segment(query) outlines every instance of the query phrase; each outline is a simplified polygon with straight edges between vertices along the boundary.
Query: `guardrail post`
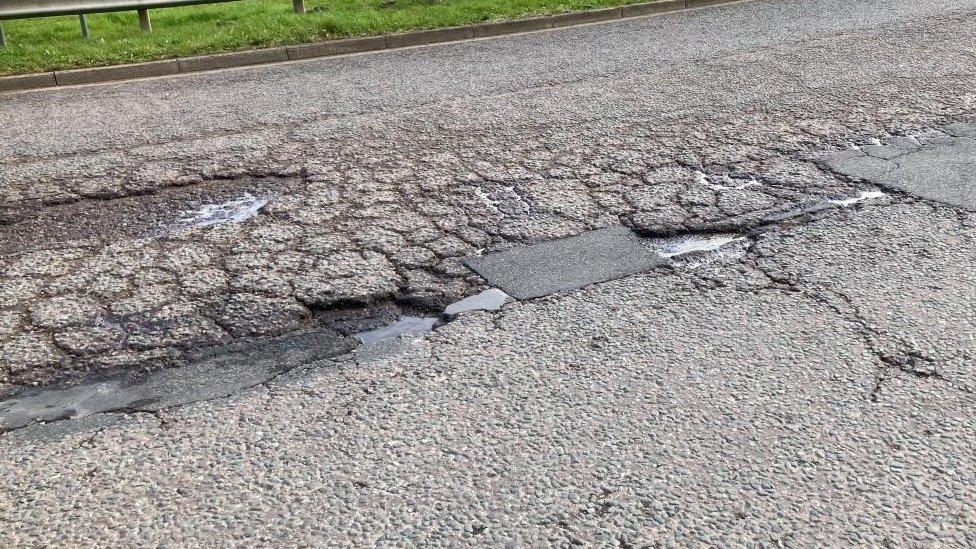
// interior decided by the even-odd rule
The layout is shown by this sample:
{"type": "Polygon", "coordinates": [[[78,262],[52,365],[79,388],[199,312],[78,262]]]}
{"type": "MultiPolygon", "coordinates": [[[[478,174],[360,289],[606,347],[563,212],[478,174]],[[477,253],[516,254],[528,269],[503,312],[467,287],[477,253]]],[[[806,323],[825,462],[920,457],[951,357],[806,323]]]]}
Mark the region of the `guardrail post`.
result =
{"type": "Polygon", "coordinates": [[[152,32],[152,27],[151,20],[149,14],[148,9],[139,9],[138,12],[140,27],[142,31],[147,32],[152,32]]]}
{"type": "Polygon", "coordinates": [[[89,30],[87,22],[86,15],[84,14],[79,14],[79,19],[81,31],[83,38],[87,40],[89,39],[89,30]]]}
{"type": "Polygon", "coordinates": [[[306,14],[306,9],[304,4],[304,0],[293,0],[294,10],[296,14],[306,14]]]}
{"type": "Polygon", "coordinates": [[[0,21],[0,47],[4,47],[7,45],[7,41],[5,32],[3,26],[2,21],[0,21]]]}

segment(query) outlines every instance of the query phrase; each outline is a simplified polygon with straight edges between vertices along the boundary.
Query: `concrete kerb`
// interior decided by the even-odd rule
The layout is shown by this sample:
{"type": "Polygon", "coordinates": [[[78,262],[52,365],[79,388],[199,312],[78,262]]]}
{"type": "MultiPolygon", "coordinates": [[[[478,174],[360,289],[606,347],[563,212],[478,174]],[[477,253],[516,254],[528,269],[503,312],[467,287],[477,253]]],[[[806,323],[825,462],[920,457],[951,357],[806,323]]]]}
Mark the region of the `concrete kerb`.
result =
{"type": "Polygon", "coordinates": [[[291,46],[287,47],[288,56],[290,60],[299,60],[373,51],[387,49],[386,36],[373,37],[355,38],[291,46]]]}
{"type": "Polygon", "coordinates": [[[235,52],[177,59],[180,73],[195,72],[239,66],[280,62],[289,60],[288,48],[278,47],[242,52],[235,52]]]}
{"type": "Polygon", "coordinates": [[[0,92],[18,91],[45,88],[56,86],[57,82],[55,78],[55,74],[52,70],[51,72],[39,73],[14,76],[0,78],[0,92]]]}
{"type": "Polygon", "coordinates": [[[166,60],[124,65],[89,68],[60,71],[54,71],[56,85],[61,86],[114,81],[177,74],[181,71],[177,59],[166,60]]]}
{"type": "Polygon", "coordinates": [[[481,23],[465,26],[423,30],[381,36],[353,38],[306,44],[172,59],[133,64],[79,69],[0,77],[0,92],[29,90],[61,86],[97,83],[198,72],[244,66],[284,62],[460,41],[596,23],[675,11],[712,5],[738,3],[744,0],[656,0],[656,1],[592,10],[521,19],[481,23]]]}

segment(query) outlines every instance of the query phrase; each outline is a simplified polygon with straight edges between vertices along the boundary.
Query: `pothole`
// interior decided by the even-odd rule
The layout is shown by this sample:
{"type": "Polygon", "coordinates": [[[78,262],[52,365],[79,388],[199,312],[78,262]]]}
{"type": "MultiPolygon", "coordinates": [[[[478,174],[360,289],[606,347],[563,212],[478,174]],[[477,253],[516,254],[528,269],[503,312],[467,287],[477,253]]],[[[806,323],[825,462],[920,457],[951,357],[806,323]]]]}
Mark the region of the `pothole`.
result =
{"type": "Polygon", "coordinates": [[[264,178],[254,179],[212,181],[184,187],[167,187],[148,194],[115,198],[88,199],[75,202],[22,210],[12,224],[0,224],[0,255],[16,255],[25,251],[52,246],[62,246],[66,241],[112,240],[120,238],[151,238],[164,236],[175,228],[185,228],[200,223],[213,224],[223,221],[230,222],[251,216],[265,204],[255,203],[268,197],[304,192],[304,184],[300,179],[264,178]]]}
{"type": "Polygon", "coordinates": [[[706,234],[684,235],[674,237],[651,239],[650,244],[659,254],[671,261],[674,266],[683,269],[696,269],[703,266],[718,263],[727,263],[737,261],[744,257],[751,243],[748,237],[740,234],[728,233],[706,234]]]}
{"type": "Polygon", "coordinates": [[[496,288],[490,288],[477,294],[462,299],[448,305],[440,316],[423,316],[403,315],[392,322],[383,326],[354,334],[354,337],[364,345],[368,346],[410,335],[419,335],[430,331],[461,314],[466,312],[481,311],[497,311],[506,304],[515,300],[503,291],[496,288]]]}

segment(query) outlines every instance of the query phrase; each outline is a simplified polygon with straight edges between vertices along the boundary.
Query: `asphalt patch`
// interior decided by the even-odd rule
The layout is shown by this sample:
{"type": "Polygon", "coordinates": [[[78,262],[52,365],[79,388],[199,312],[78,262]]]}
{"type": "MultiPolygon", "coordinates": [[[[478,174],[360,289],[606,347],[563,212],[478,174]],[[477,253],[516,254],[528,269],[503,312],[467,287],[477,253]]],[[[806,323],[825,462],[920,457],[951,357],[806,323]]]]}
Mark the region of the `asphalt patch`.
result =
{"type": "Polygon", "coordinates": [[[574,237],[532,245],[465,259],[465,264],[487,280],[490,285],[497,287],[516,299],[530,299],[560,292],[575,290],[594,283],[604,282],[647,271],[668,262],[629,229],[624,227],[613,227],[588,232],[574,237]]]}
{"type": "Polygon", "coordinates": [[[914,137],[895,138],[886,144],[870,146],[828,154],[820,160],[823,165],[834,172],[856,179],[869,181],[878,185],[899,190],[924,198],[976,211],[976,137],[976,124],[955,124],[947,128],[945,132],[933,131],[914,137]]]}

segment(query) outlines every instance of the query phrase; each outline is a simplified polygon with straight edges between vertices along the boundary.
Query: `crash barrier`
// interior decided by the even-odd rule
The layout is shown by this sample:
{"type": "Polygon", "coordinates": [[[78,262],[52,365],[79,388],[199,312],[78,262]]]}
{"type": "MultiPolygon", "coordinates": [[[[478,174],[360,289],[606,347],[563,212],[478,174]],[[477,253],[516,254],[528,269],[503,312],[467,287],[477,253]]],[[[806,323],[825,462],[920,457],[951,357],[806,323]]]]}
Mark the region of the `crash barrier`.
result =
{"type": "MultiPolygon", "coordinates": [[[[209,4],[229,2],[239,0],[0,0],[0,46],[6,46],[7,40],[2,24],[4,20],[78,14],[82,35],[87,39],[89,35],[86,14],[91,13],[126,11],[133,10],[137,11],[141,29],[145,32],[152,32],[152,27],[148,9],[201,4],[209,4]]],[[[295,13],[305,14],[304,0],[292,0],[295,13]]]]}

